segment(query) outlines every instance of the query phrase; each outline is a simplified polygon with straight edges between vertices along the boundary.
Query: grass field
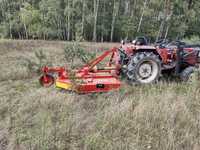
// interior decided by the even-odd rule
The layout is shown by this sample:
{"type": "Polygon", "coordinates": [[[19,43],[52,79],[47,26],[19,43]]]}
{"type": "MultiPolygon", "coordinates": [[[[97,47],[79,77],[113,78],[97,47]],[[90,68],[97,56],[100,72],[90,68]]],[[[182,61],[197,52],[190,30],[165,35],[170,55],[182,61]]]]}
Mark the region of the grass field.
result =
{"type": "MultiPolygon", "coordinates": [[[[82,95],[59,90],[53,87],[45,89],[39,86],[37,74],[30,74],[24,64],[24,58],[35,59],[34,52],[41,50],[54,65],[64,65],[66,62],[63,55],[66,42],[54,41],[24,41],[2,40],[0,42],[0,150],[96,150],[196,150],[200,150],[200,84],[167,83],[163,82],[153,85],[132,87],[124,85],[122,89],[116,92],[111,92],[102,94],[82,95]]],[[[98,48],[109,48],[116,44],[110,43],[99,44],[93,43],[81,43],[82,47],[90,51],[94,51],[98,48]]]]}

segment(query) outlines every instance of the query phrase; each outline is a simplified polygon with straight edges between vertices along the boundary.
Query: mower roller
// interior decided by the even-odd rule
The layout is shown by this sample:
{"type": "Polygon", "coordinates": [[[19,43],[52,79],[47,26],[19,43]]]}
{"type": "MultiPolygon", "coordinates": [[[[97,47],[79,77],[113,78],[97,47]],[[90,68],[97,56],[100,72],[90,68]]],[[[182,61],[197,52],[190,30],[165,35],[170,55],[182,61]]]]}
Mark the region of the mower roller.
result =
{"type": "Polygon", "coordinates": [[[139,37],[131,43],[122,42],[122,45],[118,48],[113,48],[104,52],[102,55],[96,58],[85,65],[81,68],[74,70],[69,70],[64,67],[48,67],[46,66],[42,68],[43,75],[40,79],[41,86],[48,87],[55,83],[56,87],[68,90],[75,91],[79,93],[87,93],[106,92],[119,89],[122,83],[120,82],[119,78],[122,74],[127,79],[129,83],[140,84],[148,84],[157,82],[161,76],[165,75],[164,74],[180,78],[183,82],[188,81],[194,72],[195,68],[199,68],[200,58],[200,45],[188,45],[182,42],[178,41],[167,43],[164,41],[154,44],[148,44],[148,40],[144,37],[139,37]],[[109,62],[102,68],[96,66],[100,63],[108,57],[109,57],[109,62]]]}

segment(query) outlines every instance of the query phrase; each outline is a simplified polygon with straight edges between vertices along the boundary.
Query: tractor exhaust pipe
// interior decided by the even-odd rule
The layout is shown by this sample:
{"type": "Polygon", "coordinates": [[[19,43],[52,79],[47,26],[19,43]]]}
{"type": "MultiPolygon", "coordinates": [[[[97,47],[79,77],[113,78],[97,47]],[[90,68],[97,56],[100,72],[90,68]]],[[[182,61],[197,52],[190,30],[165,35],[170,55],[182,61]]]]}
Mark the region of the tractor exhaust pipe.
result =
{"type": "Polygon", "coordinates": [[[181,66],[183,62],[182,57],[182,53],[184,48],[183,45],[179,44],[178,43],[177,52],[176,50],[177,60],[175,70],[175,75],[179,76],[178,75],[180,74],[181,70],[181,66]]]}

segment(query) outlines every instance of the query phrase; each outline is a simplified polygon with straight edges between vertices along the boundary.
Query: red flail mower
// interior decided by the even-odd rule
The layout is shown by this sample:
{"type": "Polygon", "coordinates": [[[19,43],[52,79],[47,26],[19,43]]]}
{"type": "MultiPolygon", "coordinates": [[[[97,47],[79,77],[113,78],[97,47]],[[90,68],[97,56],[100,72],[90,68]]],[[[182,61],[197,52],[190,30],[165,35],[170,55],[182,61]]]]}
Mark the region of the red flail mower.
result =
{"type": "Polygon", "coordinates": [[[42,68],[43,75],[40,79],[41,86],[48,87],[54,84],[56,85],[56,87],[80,93],[89,93],[106,92],[114,90],[118,90],[121,86],[120,76],[124,76],[128,83],[141,84],[148,84],[157,82],[164,74],[172,76],[179,77],[183,82],[189,81],[193,75],[195,69],[199,67],[200,59],[200,45],[188,45],[184,43],[179,41],[167,42],[163,40],[158,43],[154,44],[148,44],[146,37],[139,37],[131,43],[126,43],[122,42],[122,45],[118,48],[113,48],[104,52],[103,54],[82,67],[76,70],[69,70],[64,67],[48,67],[46,66],[42,68]],[[108,60],[108,63],[103,67],[99,67],[100,62],[108,60]]]}
{"type": "Polygon", "coordinates": [[[113,65],[113,60],[115,56],[117,53],[117,48],[113,48],[107,51],[106,51],[100,56],[90,62],[81,68],[79,69],[70,71],[63,67],[49,68],[51,67],[45,67],[42,69],[43,75],[40,79],[41,86],[48,87],[55,83],[57,88],[58,87],[63,89],[75,91],[79,93],[87,93],[102,92],[106,92],[120,88],[121,83],[118,79],[117,70],[117,65],[113,65]],[[97,68],[97,66],[101,61],[110,56],[110,58],[109,62],[105,67],[101,68],[97,68]],[[56,77],[52,74],[58,73],[56,77]]]}

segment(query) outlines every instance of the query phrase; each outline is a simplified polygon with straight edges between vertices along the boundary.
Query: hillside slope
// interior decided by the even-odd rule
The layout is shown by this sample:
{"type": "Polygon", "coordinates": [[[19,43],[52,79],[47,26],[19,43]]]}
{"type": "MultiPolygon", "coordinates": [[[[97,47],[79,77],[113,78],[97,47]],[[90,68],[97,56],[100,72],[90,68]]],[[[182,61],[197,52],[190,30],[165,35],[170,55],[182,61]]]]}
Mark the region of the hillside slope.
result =
{"type": "MultiPolygon", "coordinates": [[[[34,52],[40,49],[46,54],[47,58],[51,60],[54,65],[65,64],[63,53],[63,49],[66,43],[57,41],[48,42],[44,41],[20,41],[4,40],[0,42],[0,145],[0,150],[63,150],[67,149],[78,150],[108,150],[112,149],[129,150],[144,150],[148,149],[157,150],[198,150],[200,145],[200,85],[196,84],[164,83],[164,82],[154,85],[131,87],[125,85],[120,91],[101,94],[85,95],[78,95],[74,93],[59,90],[53,87],[47,89],[40,87],[38,80],[38,76],[29,74],[26,67],[23,64],[24,58],[34,59],[34,52]]],[[[111,47],[113,44],[104,44],[80,43],[85,48],[91,50],[101,47],[111,47]]]]}

